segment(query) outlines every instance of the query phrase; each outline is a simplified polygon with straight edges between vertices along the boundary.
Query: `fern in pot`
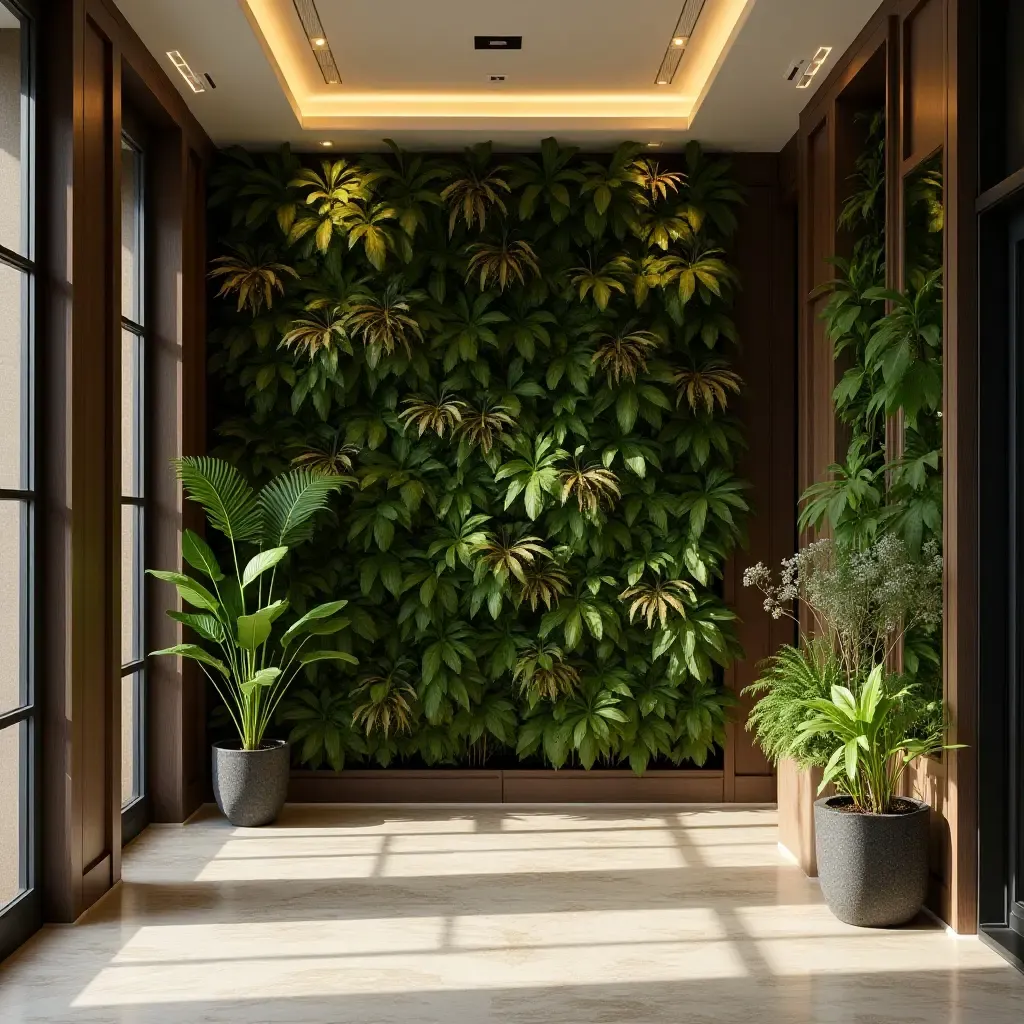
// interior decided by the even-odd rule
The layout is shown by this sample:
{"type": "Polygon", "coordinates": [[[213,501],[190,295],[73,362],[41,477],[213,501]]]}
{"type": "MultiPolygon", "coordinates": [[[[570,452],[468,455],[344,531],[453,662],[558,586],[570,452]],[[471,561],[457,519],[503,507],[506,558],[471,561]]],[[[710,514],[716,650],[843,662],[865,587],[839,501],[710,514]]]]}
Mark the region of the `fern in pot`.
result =
{"type": "Polygon", "coordinates": [[[348,652],[319,646],[323,638],[340,633],[349,623],[339,614],[348,602],[340,599],[315,606],[297,618],[289,615],[289,600],[275,595],[281,588],[277,572],[291,549],[311,538],[317,514],[349,478],[298,468],[278,476],[257,492],[230,463],[211,457],[186,457],[174,463],[186,494],[203,507],[210,527],[225,535],[231,564],[223,569],[210,545],[192,530],[184,531],[181,556],[195,574],[149,569],[150,575],[174,585],[183,605],[193,610],[169,610],[167,615],[188,627],[201,643],[182,643],[152,654],[185,657],[198,663],[221,697],[238,734],[238,739],[213,744],[213,784],[218,806],[235,826],[267,825],[276,818],[286,798],[290,761],[287,741],[266,738],[267,729],[284,694],[305,665],[326,660],[356,663],[348,652]]]}
{"type": "Polygon", "coordinates": [[[808,624],[797,646],[786,646],[767,662],[760,679],[745,691],[759,697],[748,722],[770,759],[793,758],[801,768],[821,767],[823,775],[819,793],[831,784],[837,795],[817,799],[814,808],[817,856],[822,892],[833,914],[848,924],[889,927],[913,919],[925,902],[928,874],[928,804],[900,794],[906,766],[916,757],[933,755],[944,749],[945,717],[942,701],[922,683],[888,669],[907,632],[939,628],[942,611],[942,560],[935,545],[926,545],[920,558],[913,558],[900,538],[887,534],[862,549],[822,539],[783,561],[780,581],[761,563],[745,571],[744,584],[762,590],[765,610],[775,618],[787,616],[808,624]]]}

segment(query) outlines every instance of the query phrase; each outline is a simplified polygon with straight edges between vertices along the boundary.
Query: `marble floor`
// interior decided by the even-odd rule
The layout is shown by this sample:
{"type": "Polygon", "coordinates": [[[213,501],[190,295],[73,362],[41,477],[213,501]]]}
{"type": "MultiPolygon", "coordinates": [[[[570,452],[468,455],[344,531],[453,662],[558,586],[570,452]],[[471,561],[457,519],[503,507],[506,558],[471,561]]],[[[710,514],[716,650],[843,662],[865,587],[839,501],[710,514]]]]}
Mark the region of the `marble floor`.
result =
{"type": "Polygon", "coordinates": [[[641,1024],[870,1022],[996,1024],[1024,1021],[1024,978],[975,939],[955,939],[927,920],[900,931],[862,931],[838,923],[823,905],[818,887],[778,853],[774,810],[641,809],[393,809],[296,806],[269,830],[238,829],[205,811],[184,827],[151,827],[125,852],[124,881],[75,927],[47,927],[0,968],[0,1020],[5,1024],[199,1024],[203,1022],[367,1024],[641,1024]]]}

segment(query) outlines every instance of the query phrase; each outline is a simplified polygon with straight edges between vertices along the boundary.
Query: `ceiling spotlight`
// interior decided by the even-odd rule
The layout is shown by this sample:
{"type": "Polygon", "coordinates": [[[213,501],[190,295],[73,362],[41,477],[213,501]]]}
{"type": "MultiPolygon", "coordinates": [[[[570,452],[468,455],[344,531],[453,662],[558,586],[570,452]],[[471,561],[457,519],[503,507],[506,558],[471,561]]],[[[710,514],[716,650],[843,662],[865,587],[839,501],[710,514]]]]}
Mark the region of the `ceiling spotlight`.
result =
{"type": "Polygon", "coordinates": [[[684,51],[688,47],[697,22],[707,0],[684,0],[674,31],[668,42],[666,49],[655,79],[657,85],[671,85],[679,69],[684,51]]]}
{"type": "Polygon", "coordinates": [[[316,0],[293,0],[294,7],[312,54],[322,74],[325,83],[331,85],[341,84],[341,76],[318,12],[316,0]]]}
{"type": "Polygon", "coordinates": [[[194,73],[179,51],[178,50],[167,51],[167,55],[175,67],[183,77],[193,93],[199,94],[205,92],[205,86],[201,79],[194,73]]]}
{"type": "Polygon", "coordinates": [[[650,141],[645,145],[649,148],[660,148],[663,144],[659,141],[650,141]]]}
{"type": "Polygon", "coordinates": [[[805,89],[809,87],[812,80],[826,60],[831,52],[832,47],[828,46],[820,46],[807,66],[806,70],[795,86],[799,89],[805,89]]]}
{"type": "Polygon", "coordinates": [[[330,148],[333,146],[333,142],[330,140],[323,140],[319,142],[320,146],[324,148],[330,148]]]}

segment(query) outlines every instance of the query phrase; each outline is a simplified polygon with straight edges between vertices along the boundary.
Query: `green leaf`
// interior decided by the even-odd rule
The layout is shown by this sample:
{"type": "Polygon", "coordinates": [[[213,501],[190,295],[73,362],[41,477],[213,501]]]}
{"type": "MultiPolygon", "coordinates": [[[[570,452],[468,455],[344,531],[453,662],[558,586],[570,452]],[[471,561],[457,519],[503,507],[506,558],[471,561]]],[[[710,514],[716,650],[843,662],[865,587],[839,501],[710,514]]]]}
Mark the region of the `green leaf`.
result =
{"type": "Polygon", "coordinates": [[[166,613],[170,618],[190,627],[203,638],[212,642],[220,643],[226,637],[221,623],[213,614],[205,613],[190,613],[171,610],[166,613]]]}
{"type": "Polygon", "coordinates": [[[260,552],[250,560],[243,570],[242,581],[243,588],[249,585],[267,570],[277,565],[289,551],[288,546],[280,546],[260,552]]]}
{"type": "Polygon", "coordinates": [[[224,575],[211,548],[203,538],[190,529],[186,529],[183,534],[182,541],[182,555],[185,562],[198,571],[202,572],[212,580],[217,582],[223,579],[224,575]]]}
{"type": "Polygon", "coordinates": [[[248,680],[241,683],[239,688],[245,696],[251,697],[257,688],[271,686],[281,674],[281,669],[276,667],[262,669],[258,671],[248,680]]]}
{"type": "Polygon", "coordinates": [[[304,665],[322,661],[338,661],[354,665],[359,663],[357,658],[346,652],[334,650],[315,650],[303,652],[299,658],[300,663],[304,665]]]}
{"type": "Polygon", "coordinates": [[[287,629],[281,640],[282,648],[289,646],[297,636],[308,630],[310,624],[317,620],[331,617],[348,605],[348,600],[337,600],[319,605],[308,611],[287,629]]]}
{"type": "Polygon", "coordinates": [[[275,546],[293,546],[310,538],[313,531],[312,519],[316,512],[326,507],[331,494],[339,490],[345,481],[341,476],[316,473],[308,469],[298,468],[275,478],[263,488],[258,497],[258,506],[264,521],[264,531],[267,542],[275,546]]]}
{"type": "Polygon", "coordinates": [[[244,649],[253,651],[267,641],[271,631],[272,623],[281,613],[284,602],[278,601],[251,614],[239,616],[237,620],[237,643],[244,649]]]}
{"type": "Polygon", "coordinates": [[[200,646],[193,644],[179,644],[171,647],[151,652],[151,656],[182,656],[197,661],[214,668],[224,676],[229,678],[229,672],[226,665],[219,659],[210,654],[200,646]]]}
{"type": "Polygon", "coordinates": [[[262,529],[262,518],[253,489],[234,466],[223,460],[208,456],[187,456],[174,461],[176,471],[189,498],[198,502],[203,508],[211,525],[233,541],[259,540],[262,529]]]}

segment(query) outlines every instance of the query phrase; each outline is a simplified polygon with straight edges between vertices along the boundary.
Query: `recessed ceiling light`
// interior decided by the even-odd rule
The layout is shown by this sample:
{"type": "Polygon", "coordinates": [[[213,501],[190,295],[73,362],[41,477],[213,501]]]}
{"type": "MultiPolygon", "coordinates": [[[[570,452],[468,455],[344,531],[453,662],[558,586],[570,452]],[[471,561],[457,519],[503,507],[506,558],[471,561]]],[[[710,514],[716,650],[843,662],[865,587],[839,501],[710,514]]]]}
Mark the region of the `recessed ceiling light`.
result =
{"type": "Polygon", "coordinates": [[[333,142],[330,140],[323,140],[319,142],[320,146],[324,148],[330,148],[333,146],[333,142]]]}
{"type": "Polygon", "coordinates": [[[667,85],[672,83],[679,68],[684,51],[688,46],[697,22],[707,0],[684,0],[674,31],[668,42],[666,49],[655,79],[656,85],[667,85]]]}
{"type": "Polygon", "coordinates": [[[808,88],[812,80],[826,60],[831,52],[832,47],[828,46],[820,46],[808,65],[805,72],[797,83],[796,88],[800,89],[804,89],[808,88]]]}
{"type": "Polygon", "coordinates": [[[194,73],[179,51],[178,50],[167,51],[167,55],[175,67],[186,81],[193,93],[201,93],[205,92],[205,86],[201,79],[194,73]]]}
{"type": "Polygon", "coordinates": [[[659,141],[650,141],[645,145],[649,148],[660,148],[663,144],[659,141]]]}
{"type": "Polygon", "coordinates": [[[334,85],[340,83],[341,77],[321,20],[317,9],[316,0],[293,0],[294,7],[311,50],[326,84],[334,85]]]}

